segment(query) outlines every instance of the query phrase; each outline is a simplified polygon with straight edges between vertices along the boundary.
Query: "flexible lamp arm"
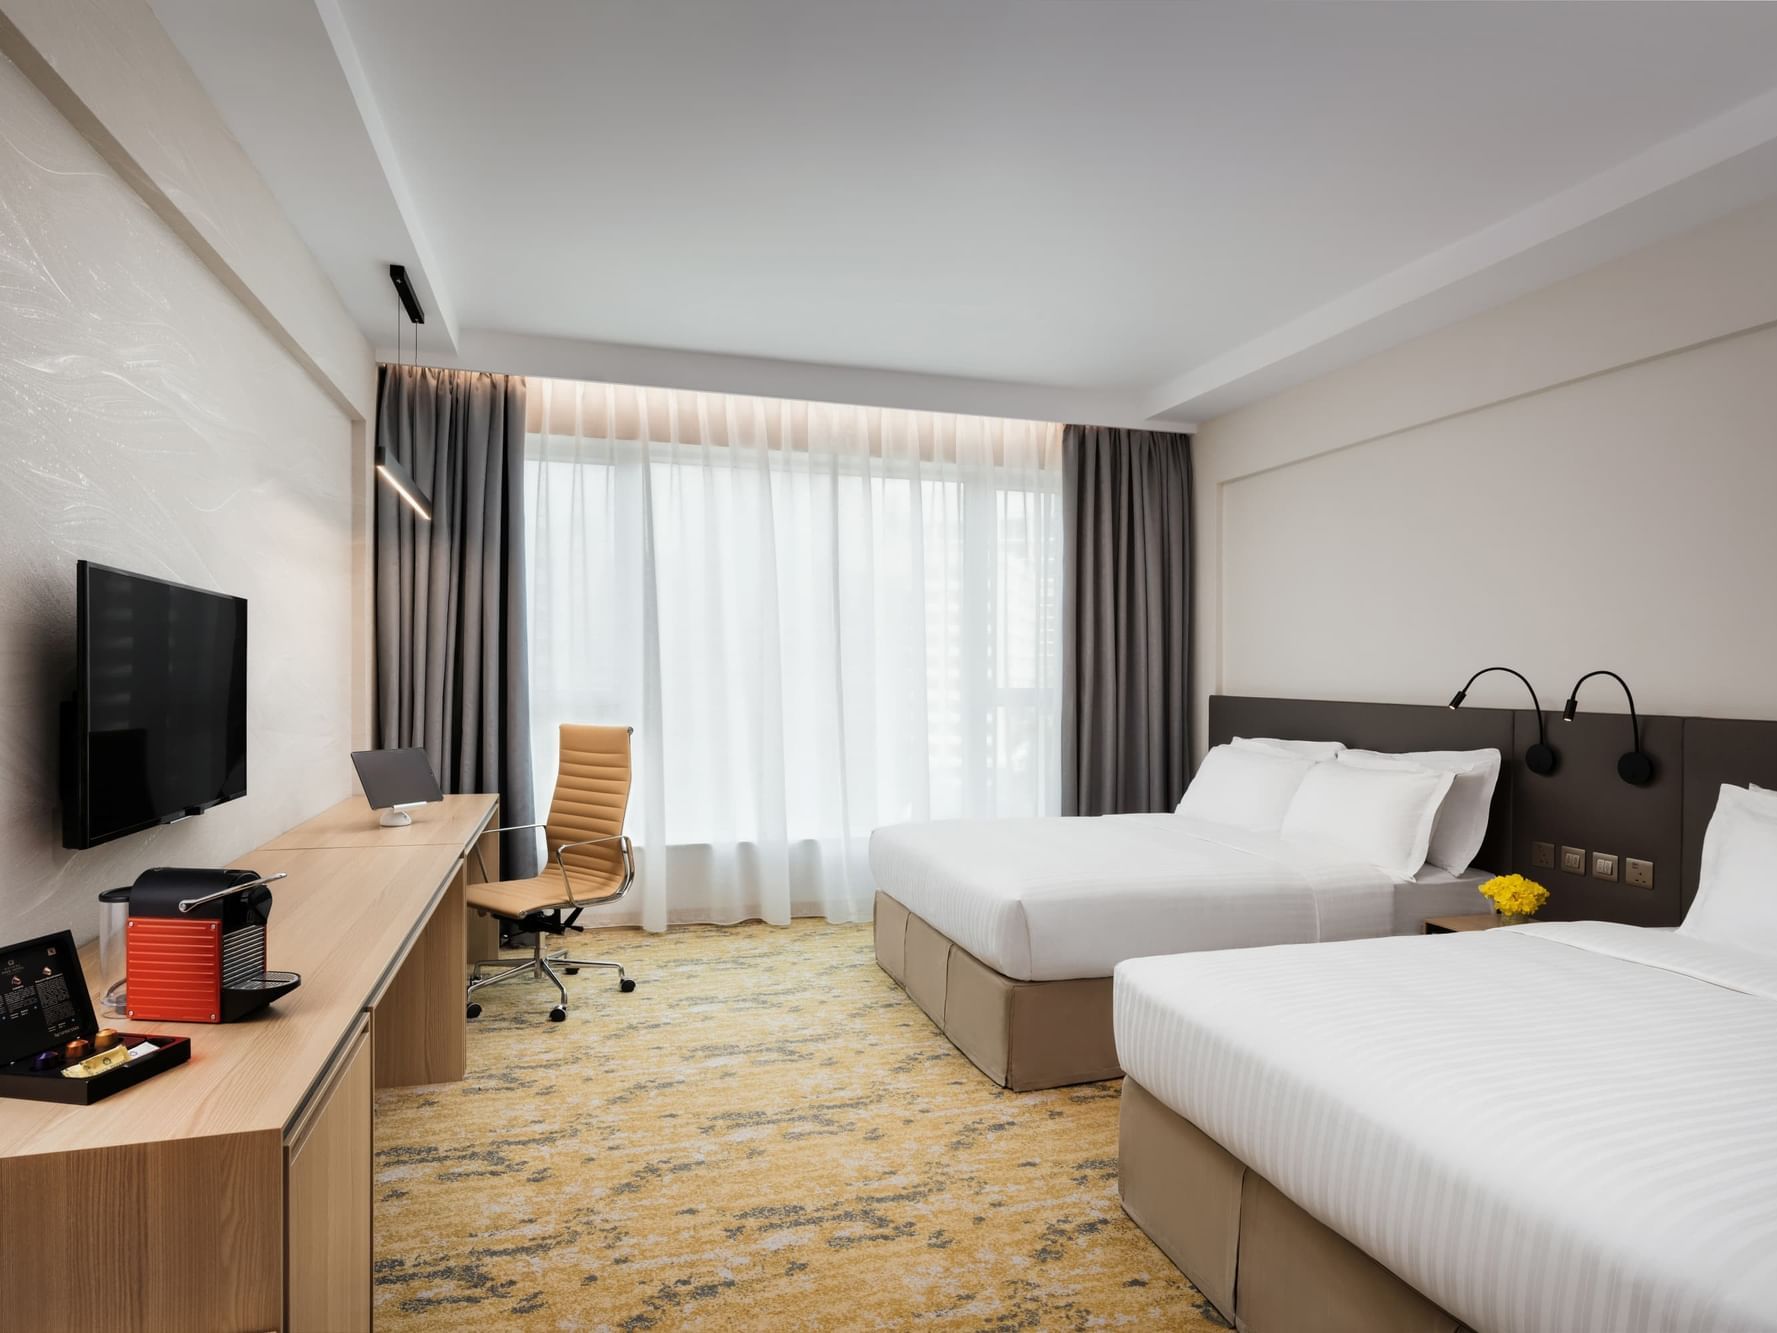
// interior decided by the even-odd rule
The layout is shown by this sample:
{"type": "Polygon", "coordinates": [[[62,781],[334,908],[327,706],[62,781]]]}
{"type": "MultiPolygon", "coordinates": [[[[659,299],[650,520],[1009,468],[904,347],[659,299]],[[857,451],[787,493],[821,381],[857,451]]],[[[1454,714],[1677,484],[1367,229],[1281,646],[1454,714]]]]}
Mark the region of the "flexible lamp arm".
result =
{"type": "Polygon", "coordinates": [[[1632,693],[1625,680],[1615,672],[1604,669],[1588,672],[1576,681],[1567,700],[1563,715],[1565,721],[1573,720],[1577,707],[1577,696],[1580,686],[1593,677],[1602,675],[1612,677],[1623,689],[1627,700],[1632,727],[1633,748],[1637,751],[1641,750],[1638,715],[1632,693]]]}
{"type": "Polygon", "coordinates": [[[1448,706],[1453,710],[1459,708],[1465,700],[1468,689],[1483,675],[1496,671],[1502,671],[1512,675],[1523,683],[1531,697],[1538,728],[1538,741],[1526,751],[1524,758],[1525,765],[1533,773],[1543,776],[1551,775],[1558,767],[1559,757],[1547,742],[1545,718],[1533,686],[1523,674],[1506,666],[1490,666],[1474,673],[1465,686],[1454,695],[1448,706]]]}
{"type": "Polygon", "coordinates": [[[1642,750],[1639,729],[1639,718],[1630,688],[1621,676],[1612,671],[1600,669],[1586,673],[1576,681],[1566,703],[1563,715],[1564,721],[1573,721],[1577,708],[1577,696],[1580,686],[1594,676],[1603,675],[1611,677],[1623,688],[1628,703],[1632,732],[1632,749],[1619,758],[1617,767],[1619,775],[1624,782],[1642,787],[1653,781],[1655,774],[1654,760],[1642,750]]]}
{"type": "Polygon", "coordinates": [[[1448,706],[1453,710],[1461,706],[1466,697],[1467,692],[1480,676],[1496,671],[1503,671],[1516,677],[1524,684],[1532,699],[1534,712],[1537,718],[1539,730],[1539,744],[1546,744],[1545,720],[1534,688],[1525,676],[1510,667],[1500,666],[1491,666],[1475,672],[1462,689],[1457,692],[1448,706]]]}

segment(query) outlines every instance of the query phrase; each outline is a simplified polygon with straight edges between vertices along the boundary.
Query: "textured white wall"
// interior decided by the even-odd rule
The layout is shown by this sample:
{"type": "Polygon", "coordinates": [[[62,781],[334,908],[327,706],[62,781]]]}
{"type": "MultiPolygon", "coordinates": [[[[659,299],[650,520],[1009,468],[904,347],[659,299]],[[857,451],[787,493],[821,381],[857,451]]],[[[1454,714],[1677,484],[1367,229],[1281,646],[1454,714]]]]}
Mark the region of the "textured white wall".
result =
{"type": "Polygon", "coordinates": [[[12,65],[0,59],[0,715],[0,941],[70,926],[83,938],[96,930],[95,893],[156,864],[223,864],[348,792],[353,646],[352,429],[342,410],[12,65]],[[81,557],[245,596],[250,601],[249,796],[193,820],[79,853],[61,849],[56,705],[72,691],[75,560],[81,557]]]}
{"type": "MultiPolygon", "coordinates": [[[[1625,674],[1647,712],[1777,718],[1777,626],[1767,585],[1777,562],[1777,282],[1777,200],[1625,258],[1206,425],[1198,437],[1199,702],[1211,692],[1443,703],[1473,669],[1499,662],[1524,670],[1552,708],[1582,671],[1604,666],[1625,674]]],[[[1518,706],[1525,697],[1516,682],[1497,676],[1477,687],[1475,702],[1518,706]]],[[[1620,712],[1624,702],[1607,680],[1588,685],[1585,707],[1620,712]]]]}

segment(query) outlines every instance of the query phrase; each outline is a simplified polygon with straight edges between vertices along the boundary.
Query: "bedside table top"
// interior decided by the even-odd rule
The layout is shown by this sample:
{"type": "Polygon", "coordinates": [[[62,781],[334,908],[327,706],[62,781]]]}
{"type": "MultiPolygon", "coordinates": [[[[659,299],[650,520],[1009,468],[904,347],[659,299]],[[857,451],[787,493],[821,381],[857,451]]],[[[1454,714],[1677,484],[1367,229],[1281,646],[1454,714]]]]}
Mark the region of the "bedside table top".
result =
{"type": "Polygon", "coordinates": [[[1421,932],[1427,934],[1481,931],[1503,926],[1507,923],[1496,913],[1489,912],[1476,914],[1443,916],[1426,919],[1421,932]]]}

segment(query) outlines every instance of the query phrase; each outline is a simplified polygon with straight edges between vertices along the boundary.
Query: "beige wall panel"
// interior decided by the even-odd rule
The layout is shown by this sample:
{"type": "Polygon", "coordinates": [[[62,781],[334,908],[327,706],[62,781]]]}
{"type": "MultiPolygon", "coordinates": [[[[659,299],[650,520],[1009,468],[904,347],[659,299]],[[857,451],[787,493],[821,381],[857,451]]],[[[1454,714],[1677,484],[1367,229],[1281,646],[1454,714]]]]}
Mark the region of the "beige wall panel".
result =
{"type": "MultiPolygon", "coordinates": [[[[1206,424],[1195,438],[1196,669],[1199,749],[1210,692],[1441,703],[1477,668],[1503,661],[1526,672],[1553,709],[1582,671],[1607,666],[1626,675],[1646,712],[1777,718],[1777,679],[1763,666],[1777,647],[1777,625],[1759,611],[1759,581],[1777,553],[1766,501],[1777,481],[1771,424],[1777,417],[1777,201],[1752,207],[1206,424]]],[[[1503,676],[1478,686],[1474,702],[1519,706],[1523,692],[1503,676]]],[[[1621,711],[1608,682],[1593,682],[1585,706],[1621,711]]]]}

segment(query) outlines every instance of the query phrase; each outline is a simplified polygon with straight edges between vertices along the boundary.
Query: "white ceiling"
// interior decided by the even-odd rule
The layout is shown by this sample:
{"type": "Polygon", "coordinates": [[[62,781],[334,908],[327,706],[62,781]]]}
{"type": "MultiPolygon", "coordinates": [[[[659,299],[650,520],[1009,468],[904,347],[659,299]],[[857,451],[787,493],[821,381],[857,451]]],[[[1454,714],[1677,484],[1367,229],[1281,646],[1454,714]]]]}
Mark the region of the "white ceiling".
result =
{"type": "Polygon", "coordinates": [[[432,314],[420,347],[424,359],[498,369],[1099,420],[1198,420],[1777,191],[1777,6],[1687,3],[1196,4],[1090,0],[630,0],[152,0],[154,7],[372,339],[392,354],[395,318],[386,264],[407,263],[432,314]]]}

